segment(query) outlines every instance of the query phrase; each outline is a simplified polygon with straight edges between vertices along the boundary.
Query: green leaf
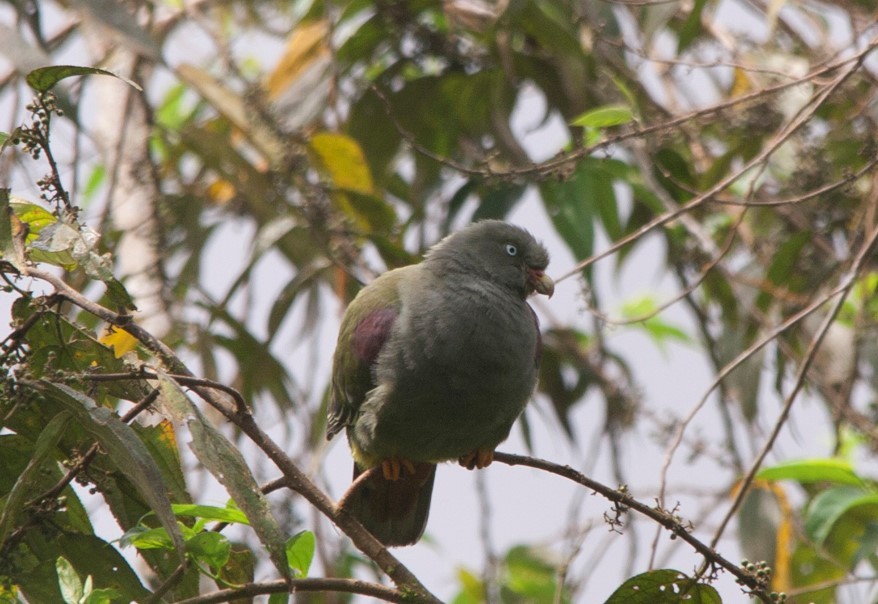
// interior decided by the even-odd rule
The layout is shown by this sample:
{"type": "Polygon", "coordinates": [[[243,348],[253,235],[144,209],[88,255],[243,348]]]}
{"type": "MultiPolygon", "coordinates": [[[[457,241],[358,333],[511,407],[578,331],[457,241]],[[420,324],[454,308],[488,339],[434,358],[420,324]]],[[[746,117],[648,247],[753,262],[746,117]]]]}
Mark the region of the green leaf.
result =
{"type": "Polygon", "coordinates": [[[870,559],[878,549],[878,519],[874,519],[866,525],[856,541],[859,541],[859,545],[853,556],[853,561],[850,568],[854,568],[859,562],[870,559]]]}
{"type": "Polygon", "coordinates": [[[55,222],[44,227],[36,240],[32,242],[28,249],[30,259],[36,262],[45,262],[63,268],[68,272],[77,267],[77,262],[73,255],[72,250],[76,247],[87,247],[79,231],[71,225],[61,222],[55,222]]]}
{"type": "Polygon", "coordinates": [[[9,189],[4,188],[0,188],[0,257],[16,267],[23,267],[25,263],[24,253],[21,244],[16,242],[13,233],[13,228],[14,218],[9,199],[9,189]]]}
{"type": "Polygon", "coordinates": [[[13,198],[9,205],[14,213],[22,223],[28,224],[28,236],[27,241],[29,242],[36,238],[44,227],[57,223],[58,221],[57,217],[43,207],[37,204],[13,198]]]}
{"type": "Polygon", "coordinates": [[[706,0],[695,0],[694,5],[678,33],[677,55],[683,53],[702,32],[702,14],[706,4],[706,0]]]}
{"type": "Polygon", "coordinates": [[[518,184],[510,185],[506,184],[501,186],[490,186],[480,187],[479,193],[481,200],[477,208],[472,217],[472,221],[484,219],[504,219],[512,209],[520,200],[526,189],[525,186],[518,184]]]}
{"type": "Polygon", "coordinates": [[[700,583],[678,571],[669,569],[659,569],[640,574],[627,580],[606,600],[605,604],[723,604],[719,594],[712,586],[700,583]]]}
{"type": "Polygon", "coordinates": [[[33,454],[27,466],[18,478],[5,500],[0,516],[0,545],[5,542],[12,529],[28,498],[38,494],[33,492],[35,486],[42,483],[44,467],[51,459],[57,445],[63,435],[71,417],[70,413],[62,412],[53,417],[42,431],[36,442],[33,454]]]}
{"type": "Polygon", "coordinates": [[[117,75],[113,73],[99,68],[65,65],[59,65],[55,66],[49,66],[36,69],[28,73],[26,80],[29,86],[38,92],[46,92],[52,89],[60,80],[71,77],[89,75],[104,75],[114,77],[127,83],[136,89],[142,92],[142,89],[139,85],[128,79],[117,75]]]}
{"type": "Polygon", "coordinates": [[[29,258],[36,262],[46,262],[63,268],[68,271],[81,267],[87,275],[104,283],[107,288],[107,294],[113,304],[119,309],[136,310],[133,300],[123,285],[113,276],[111,260],[108,255],[100,255],[95,251],[98,240],[98,235],[86,227],[58,221],[51,215],[51,220],[45,217],[45,211],[41,214],[29,209],[41,223],[37,238],[32,241],[28,249],[29,258]]]}
{"type": "Polygon", "coordinates": [[[167,531],[163,528],[147,528],[141,525],[138,525],[125,532],[119,540],[121,547],[134,547],[140,550],[162,549],[167,550],[173,550],[174,546],[172,541],[167,531]]]}
{"type": "MultiPolygon", "coordinates": [[[[27,331],[26,341],[31,350],[29,361],[29,370],[34,377],[52,376],[59,371],[80,374],[96,370],[127,373],[133,368],[123,360],[115,357],[113,351],[95,339],[92,333],[73,323],[62,314],[46,311],[39,299],[19,298],[13,305],[13,317],[20,322],[30,320],[34,325],[27,331]]],[[[114,404],[116,397],[131,401],[140,400],[152,390],[144,380],[131,380],[96,383],[91,391],[92,397],[103,406],[114,404]]]]}
{"type": "Polygon", "coordinates": [[[86,179],[82,189],[82,195],[85,201],[82,205],[85,206],[88,202],[92,200],[95,194],[98,190],[107,180],[106,168],[104,164],[95,165],[86,179]]]}
{"type": "Polygon", "coordinates": [[[355,191],[344,191],[337,194],[333,198],[343,212],[353,219],[354,223],[365,233],[382,232],[391,232],[397,218],[396,213],[392,206],[379,196],[355,191]]]}
{"type": "Polygon", "coordinates": [[[288,604],[290,600],[290,595],[286,593],[274,593],[269,596],[268,604],[288,604]]]}
{"type": "Polygon", "coordinates": [[[224,582],[238,585],[242,585],[254,581],[255,569],[257,562],[257,558],[251,549],[239,543],[232,544],[228,562],[220,569],[218,575],[224,582]]]}
{"type": "Polygon", "coordinates": [[[805,520],[805,530],[808,536],[813,539],[818,546],[823,544],[830,534],[838,521],[845,515],[854,511],[868,515],[874,519],[878,519],[878,493],[871,492],[859,487],[843,486],[823,491],[816,495],[807,508],[805,520]]]}
{"type": "Polygon", "coordinates": [[[219,533],[210,531],[203,531],[186,541],[186,550],[194,559],[205,564],[215,571],[217,571],[225,566],[229,559],[231,550],[231,546],[227,538],[223,535],[219,533]]]}
{"type": "Polygon", "coordinates": [[[172,509],[177,516],[193,517],[208,520],[222,522],[235,523],[249,525],[249,521],[244,513],[240,510],[234,507],[221,507],[193,504],[173,504],[172,509]]]}
{"type": "Polygon", "coordinates": [[[81,604],[112,604],[113,601],[117,601],[123,598],[123,594],[117,590],[112,588],[93,589],[85,595],[81,604]]]}
{"type": "Polygon", "coordinates": [[[457,572],[458,580],[460,584],[460,592],[452,599],[452,604],[480,604],[484,601],[485,591],[485,586],[481,579],[469,570],[460,567],[457,572]]]}
{"type": "MultiPolygon", "coordinates": [[[[813,234],[807,230],[803,230],[792,235],[780,244],[772,257],[772,261],[766,275],[768,281],[782,289],[795,293],[801,291],[804,285],[804,278],[805,272],[797,270],[798,263],[805,250],[809,249],[813,241],[813,234]]],[[[760,311],[766,311],[775,297],[768,291],[762,291],[757,298],[756,304],[760,311]]]]}
{"type": "Polygon", "coordinates": [[[190,446],[198,459],[224,486],[239,508],[243,511],[260,540],[266,547],[273,563],[283,577],[290,575],[285,552],[284,537],[279,525],[272,513],[268,502],[239,451],[201,415],[200,411],[193,405],[175,382],[163,376],[159,380],[164,407],[177,421],[186,423],[193,438],[190,446]]]}
{"type": "Polygon", "coordinates": [[[685,331],[661,318],[660,314],[654,314],[658,307],[650,295],[643,295],[630,300],[622,306],[621,313],[626,320],[633,321],[631,327],[639,327],[646,331],[656,345],[662,350],[667,342],[672,340],[684,343],[691,343],[691,339],[685,331]]]}
{"type": "Polygon", "coordinates": [[[58,557],[56,561],[56,568],[60,590],[65,603],[68,604],[79,604],[83,596],[83,585],[78,574],[70,562],[65,557],[58,557]]]}
{"type": "Polygon", "coordinates": [[[594,241],[594,214],[591,196],[594,189],[594,178],[583,161],[568,180],[559,182],[549,181],[541,183],[540,190],[546,210],[557,230],[577,260],[589,257],[592,253],[594,241]]]}
{"type": "Polygon", "coordinates": [[[107,296],[115,307],[120,310],[136,311],[137,307],[134,303],[133,299],[123,284],[113,276],[104,276],[99,278],[107,288],[107,296]]]}
{"type": "MultiPolygon", "coordinates": [[[[557,590],[558,570],[555,564],[546,558],[543,551],[529,546],[515,546],[508,551],[504,560],[504,570],[503,591],[507,593],[503,600],[514,600],[523,599],[530,602],[554,602],[557,590]]],[[[569,596],[562,588],[560,602],[569,602],[569,596]]]]}
{"type": "Polygon", "coordinates": [[[123,422],[110,410],[96,405],[91,398],[65,385],[42,380],[35,382],[21,382],[36,390],[46,397],[58,402],[76,418],[79,424],[97,440],[117,469],[130,480],[169,533],[181,560],[183,556],[183,539],[172,511],[166,488],[160,473],[146,448],[132,428],[123,422]]]}
{"type": "MultiPolygon", "coordinates": [[[[137,575],[115,547],[97,536],[69,533],[58,536],[53,542],[68,560],[72,561],[80,576],[85,575],[92,577],[96,585],[115,588],[123,591],[128,599],[139,602],[145,600],[150,593],[142,586],[137,575]]],[[[168,549],[173,550],[172,544],[168,549]]]]}
{"type": "Polygon", "coordinates": [[[580,126],[588,128],[604,128],[621,125],[631,122],[634,118],[634,114],[631,108],[627,105],[616,104],[612,105],[605,105],[588,111],[580,115],[570,123],[575,126],[580,126]]]}
{"type": "MultiPolygon", "coordinates": [[[[169,420],[165,419],[151,426],[136,424],[132,425],[139,437],[146,447],[162,475],[165,484],[169,492],[172,501],[187,502],[191,500],[187,490],[180,459],[178,444],[173,424],[169,420]]],[[[176,515],[175,507],[188,505],[188,503],[171,504],[176,515]]]]}
{"type": "Polygon", "coordinates": [[[794,480],[804,484],[818,482],[827,482],[858,486],[864,486],[864,480],[857,475],[850,463],[845,460],[836,458],[824,458],[822,459],[809,459],[788,461],[761,470],[756,477],[765,480],[794,480]]]}
{"type": "Polygon", "coordinates": [[[315,535],[310,531],[305,530],[300,532],[288,539],[285,546],[286,556],[289,566],[297,576],[306,577],[313,559],[315,548],[315,535]]]}
{"type": "Polygon", "coordinates": [[[790,564],[792,585],[806,587],[810,587],[807,596],[806,604],[837,604],[836,591],[832,583],[843,579],[847,574],[845,568],[835,560],[827,556],[824,552],[819,551],[803,540],[797,544],[790,558],[790,564]],[[829,586],[822,589],[817,588],[820,584],[829,586]]]}

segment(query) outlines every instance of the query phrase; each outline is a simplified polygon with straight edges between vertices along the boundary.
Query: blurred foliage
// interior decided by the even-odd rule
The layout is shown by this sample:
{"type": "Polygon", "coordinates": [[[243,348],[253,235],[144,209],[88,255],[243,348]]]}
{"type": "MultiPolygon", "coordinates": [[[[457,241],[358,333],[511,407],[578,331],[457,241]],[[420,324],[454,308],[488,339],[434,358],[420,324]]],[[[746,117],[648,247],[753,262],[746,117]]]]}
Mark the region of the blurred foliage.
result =
{"type": "MultiPolygon", "coordinates": [[[[638,383],[640,360],[616,347],[611,333],[637,335],[671,359],[683,346],[721,379],[701,415],[716,415],[708,436],[679,433],[690,459],[708,460],[725,479],[725,491],[706,493],[694,505],[706,513],[734,499],[740,551],[757,563],[740,566],[794,602],[844,602],[848,581],[875,588],[878,571],[878,500],[875,483],[855,462],[878,451],[878,306],[874,242],[878,226],[876,14],[872,1],[818,2],[630,2],[468,0],[137,3],[84,1],[11,3],[3,8],[5,70],[0,93],[11,120],[0,138],[0,272],[12,315],[0,349],[4,391],[0,401],[0,600],[39,602],[138,601],[165,587],[169,601],[197,596],[202,575],[221,589],[252,582],[257,568],[280,578],[307,576],[314,557],[325,577],[369,577],[371,567],[336,531],[318,530],[304,501],[271,501],[258,486],[274,475],[239,432],[220,425],[218,413],[202,405],[187,370],[235,391],[265,425],[283,430],[286,452],[321,485],[327,355],[319,340],[337,308],[378,272],[415,261],[434,241],[474,219],[546,216],[547,234],[574,262],[556,258],[550,270],[579,288],[575,312],[539,308],[544,331],[539,404],[522,418],[525,441],[539,453],[532,426],[546,409],[574,448],[599,449],[574,418],[584,410],[603,421],[615,484],[627,483],[620,443],[652,434],[662,450],[670,447],[692,401],[682,401],[678,417],[658,417],[638,383]],[[813,445],[812,459],[767,464],[757,453],[787,418],[802,384],[806,396],[822,404],[836,442],[813,445]],[[638,274],[642,288],[614,309],[611,281],[635,269],[638,252],[654,260],[679,289],[674,298],[650,290],[655,275],[638,274]],[[125,537],[112,543],[95,535],[96,509],[109,511],[125,537]],[[202,502],[200,486],[209,474],[232,498],[225,509],[202,502]],[[846,297],[823,331],[820,319],[839,294],[846,297]],[[599,278],[595,263],[607,256],[610,278],[599,278]],[[240,540],[222,534],[227,522],[238,526],[240,540]],[[775,418],[778,400],[790,410],[775,418]]],[[[456,601],[552,602],[595,601],[586,586],[588,566],[527,543],[504,552],[491,573],[460,571],[456,601]]],[[[719,601],[713,570],[691,576],[661,568],[625,579],[607,602],[719,601]]],[[[677,495],[662,476],[661,494],[634,488],[661,509],[677,495]]],[[[654,568],[642,543],[620,569],[654,568]]],[[[347,594],[322,593],[314,601],[347,601],[347,594]]]]}

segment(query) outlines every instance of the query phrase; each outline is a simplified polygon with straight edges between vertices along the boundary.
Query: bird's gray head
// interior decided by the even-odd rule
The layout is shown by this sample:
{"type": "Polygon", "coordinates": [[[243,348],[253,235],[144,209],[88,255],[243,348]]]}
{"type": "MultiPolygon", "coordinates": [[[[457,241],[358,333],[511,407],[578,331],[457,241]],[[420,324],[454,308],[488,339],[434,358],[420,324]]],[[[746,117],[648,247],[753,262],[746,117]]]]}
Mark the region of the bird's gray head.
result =
{"type": "Polygon", "coordinates": [[[431,248],[426,257],[426,262],[440,272],[465,272],[479,278],[489,280],[512,289],[524,298],[535,292],[551,296],[554,290],[554,282],[544,273],[549,261],[548,251],[529,232],[522,228],[497,220],[484,220],[468,226],[462,230],[448,236],[431,248]]]}

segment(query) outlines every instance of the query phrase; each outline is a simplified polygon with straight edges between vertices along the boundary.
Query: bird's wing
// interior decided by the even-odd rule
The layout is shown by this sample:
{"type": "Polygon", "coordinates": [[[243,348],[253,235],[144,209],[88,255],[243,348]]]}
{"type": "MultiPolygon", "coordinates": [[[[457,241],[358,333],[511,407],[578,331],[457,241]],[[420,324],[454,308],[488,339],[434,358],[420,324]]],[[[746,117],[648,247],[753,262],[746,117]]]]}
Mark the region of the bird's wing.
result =
{"type": "Polygon", "coordinates": [[[535,326],[536,334],[536,342],[534,358],[534,364],[536,368],[539,368],[542,354],[542,342],[539,318],[533,309],[528,303],[527,307],[531,314],[535,326]]]}
{"type": "Polygon", "coordinates": [[[362,290],[349,306],[344,315],[334,356],[326,438],[331,438],[356,419],[359,408],[368,393],[375,385],[373,368],[383,347],[390,336],[393,325],[401,309],[402,304],[399,291],[400,281],[411,276],[411,266],[386,273],[362,290]]]}

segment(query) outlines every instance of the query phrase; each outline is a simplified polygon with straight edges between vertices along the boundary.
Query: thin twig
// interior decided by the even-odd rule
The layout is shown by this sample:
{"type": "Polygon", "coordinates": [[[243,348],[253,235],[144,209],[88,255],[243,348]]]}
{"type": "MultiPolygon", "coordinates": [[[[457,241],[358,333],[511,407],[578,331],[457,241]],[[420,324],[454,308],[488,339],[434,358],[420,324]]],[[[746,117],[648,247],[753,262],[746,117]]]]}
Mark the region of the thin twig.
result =
{"type": "Polygon", "coordinates": [[[671,511],[656,507],[649,506],[637,500],[625,489],[614,489],[589,478],[571,467],[536,458],[499,452],[495,452],[494,460],[511,466],[522,465],[545,471],[573,481],[594,491],[625,510],[630,509],[653,520],[671,533],[673,538],[678,538],[686,542],[704,557],[705,561],[722,568],[734,575],[738,581],[749,589],[751,594],[767,603],[772,601],[757,577],[725,558],[714,549],[691,534],[691,527],[671,511]]]}
{"type": "Polygon", "coordinates": [[[780,432],[785,424],[793,405],[805,383],[808,371],[825,336],[841,309],[849,293],[855,284],[878,239],[878,228],[874,228],[868,239],[862,246],[845,278],[836,290],[836,300],[812,338],[804,357],[797,370],[792,389],[786,398],[781,412],[767,440],[740,484],[735,498],[715,534],[710,546],[716,546],[731,519],[737,511],[747,494],[750,486],[766,457],[773,447],[780,432]]]}
{"type": "MultiPolygon", "coordinates": [[[[234,399],[237,413],[248,413],[248,407],[244,398],[236,389],[216,381],[205,378],[201,378],[188,375],[172,374],[165,375],[185,387],[203,387],[218,390],[229,395],[234,399]]],[[[77,376],[92,381],[99,382],[146,379],[160,379],[159,375],[143,367],[137,371],[128,373],[85,373],[77,376]]]]}
{"type": "MultiPolygon", "coordinates": [[[[844,288],[842,286],[794,315],[739,355],[723,368],[701,399],[682,422],[673,441],[666,454],[664,463],[660,473],[661,479],[659,497],[660,504],[664,504],[664,495],[667,483],[667,473],[672,459],[682,440],[682,434],[697,414],[706,403],[709,396],[721,380],[740,364],[790,326],[816,310],[844,288]]],[[[811,118],[816,111],[832,92],[860,66],[860,60],[839,75],[809,102],[807,110],[803,109],[785,129],[786,134],[777,136],[774,141],[747,165],[747,169],[756,166],[773,153],[786,137],[811,118]]],[[[689,207],[696,201],[706,199],[705,193],[681,207],[689,207]]],[[[721,183],[724,187],[731,182],[728,178],[721,183]]],[[[878,45],[878,39],[872,43],[878,45]]],[[[716,189],[715,185],[708,193],[716,189]]],[[[861,60],[866,55],[859,55],[861,60]]]]}
{"type": "MultiPolygon", "coordinates": [[[[372,90],[383,104],[386,113],[400,135],[410,147],[420,154],[439,163],[469,176],[481,176],[487,178],[517,178],[525,176],[546,177],[561,170],[567,165],[593,154],[597,151],[608,149],[626,140],[640,138],[653,133],[672,130],[691,121],[714,114],[733,107],[751,102],[783,91],[806,82],[812,82],[824,76],[853,63],[855,71],[868,54],[878,46],[878,39],[871,41],[864,49],[855,55],[841,59],[834,63],[821,66],[800,77],[755,91],[744,95],[655,124],[608,137],[596,144],[562,153],[551,159],[543,162],[504,170],[497,170],[492,167],[486,168],[476,168],[440,155],[421,145],[411,133],[407,131],[397,119],[389,99],[381,89],[373,85],[372,90]]],[[[746,170],[741,170],[736,178],[746,170]]]]}

